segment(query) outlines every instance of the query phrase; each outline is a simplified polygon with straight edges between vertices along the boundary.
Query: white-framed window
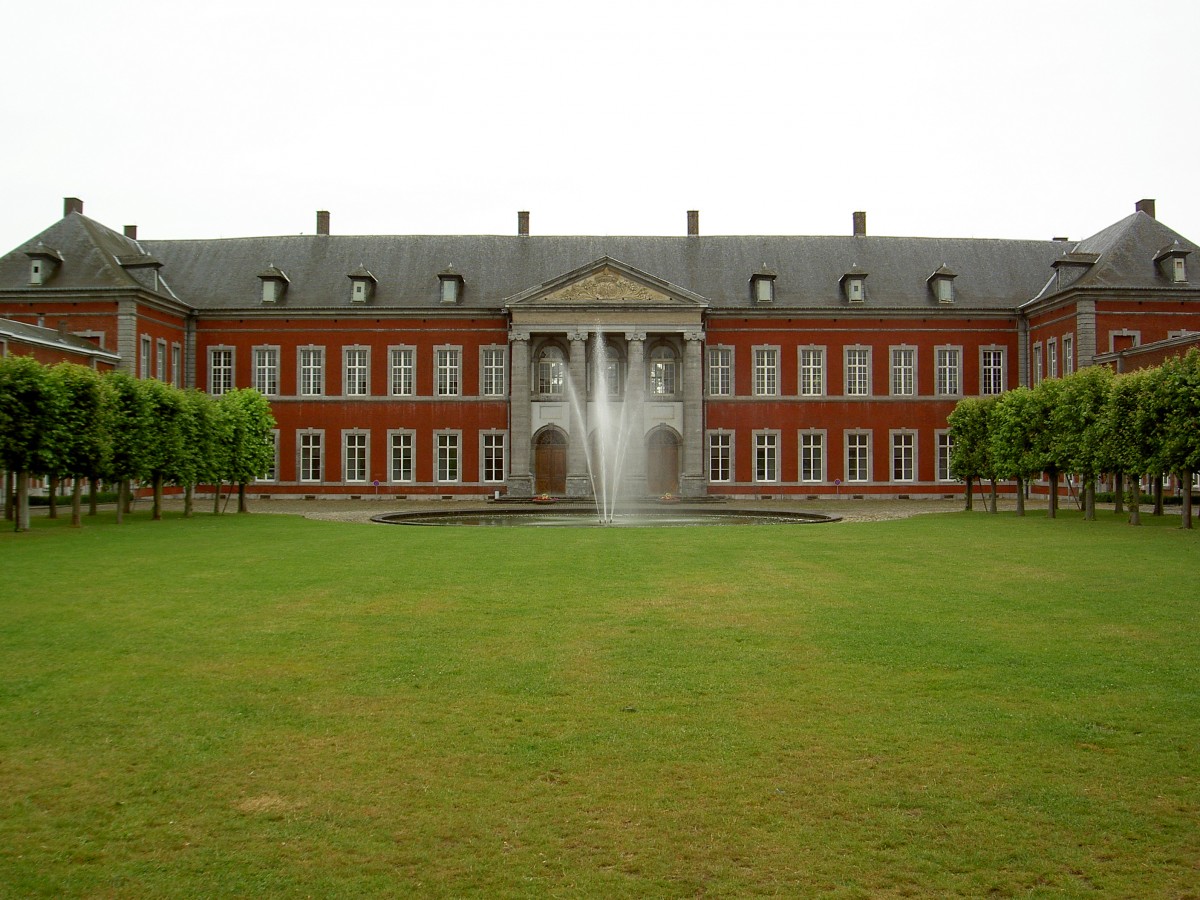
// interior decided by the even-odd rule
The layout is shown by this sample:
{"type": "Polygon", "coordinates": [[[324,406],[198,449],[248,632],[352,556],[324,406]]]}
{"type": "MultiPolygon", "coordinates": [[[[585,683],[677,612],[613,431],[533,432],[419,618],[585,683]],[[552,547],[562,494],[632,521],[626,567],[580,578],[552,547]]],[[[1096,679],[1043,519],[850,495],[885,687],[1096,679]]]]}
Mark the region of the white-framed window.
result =
{"type": "Polygon", "coordinates": [[[369,462],[369,432],[356,430],[343,432],[343,478],[346,483],[364,483],[368,480],[369,462]]]}
{"type": "Polygon", "coordinates": [[[957,396],[961,394],[961,347],[937,347],[935,351],[936,394],[940,396],[957,396]]]}
{"type": "Polygon", "coordinates": [[[817,483],[825,480],[825,449],[826,433],[822,431],[803,431],[799,433],[800,443],[800,481],[808,483],[817,483]]]}
{"type": "Polygon", "coordinates": [[[265,396],[276,396],[279,391],[279,347],[255,347],[252,352],[253,358],[253,386],[257,391],[265,396]]]}
{"type": "Polygon", "coordinates": [[[870,396],[871,375],[870,371],[871,353],[870,347],[854,346],[844,348],[845,374],[844,392],[846,396],[870,396]]]}
{"type": "Polygon", "coordinates": [[[891,434],[892,480],[896,482],[910,482],[915,480],[916,464],[915,433],[910,431],[893,431],[891,434]]]}
{"type": "Polygon", "coordinates": [[[779,433],[774,431],[763,431],[754,433],[755,451],[755,481],[759,483],[772,483],[779,481],[778,459],[779,433]]]}
{"type": "Polygon", "coordinates": [[[709,462],[708,473],[710,482],[728,482],[732,480],[733,433],[720,431],[708,433],[708,454],[709,462]]]}
{"type": "Polygon", "coordinates": [[[414,458],[415,432],[408,430],[397,430],[389,432],[389,480],[394,483],[409,483],[414,481],[414,458]]]}
{"type": "Polygon", "coordinates": [[[901,347],[892,347],[890,351],[891,359],[891,395],[896,396],[914,396],[916,392],[916,350],[912,347],[905,346],[901,347]]]}
{"type": "Polygon", "coordinates": [[[861,431],[850,431],[845,433],[846,463],[845,482],[866,482],[870,480],[871,459],[871,436],[869,432],[861,431]]]}
{"type": "Polygon", "coordinates": [[[322,482],[323,462],[323,432],[318,430],[306,430],[298,433],[299,481],[309,483],[322,482]]]}
{"type": "Polygon", "coordinates": [[[440,483],[452,483],[460,481],[461,475],[461,432],[455,431],[435,432],[435,472],[436,480],[440,483]]]}
{"type": "Polygon", "coordinates": [[[1186,263],[1185,257],[1181,256],[1176,256],[1172,261],[1173,282],[1179,284],[1187,282],[1186,263]]]}
{"type": "Polygon", "coordinates": [[[708,396],[733,396],[733,351],[731,347],[709,347],[707,356],[708,362],[708,396]]]}
{"type": "Polygon", "coordinates": [[[823,396],[825,392],[825,347],[810,346],[798,348],[799,384],[799,395],[804,396],[823,396]]]}
{"type": "Polygon", "coordinates": [[[656,396],[673,396],[676,392],[677,358],[673,348],[664,344],[660,344],[652,349],[650,354],[649,375],[649,394],[656,396]]]}
{"type": "Polygon", "coordinates": [[[544,396],[561,396],[565,395],[566,375],[566,359],[562,349],[555,345],[550,344],[542,347],[538,354],[537,367],[537,393],[544,396]]]}
{"type": "Polygon", "coordinates": [[[232,390],[234,385],[234,352],[232,348],[224,347],[211,347],[209,351],[209,393],[214,396],[219,396],[232,390]]]}
{"type": "Polygon", "coordinates": [[[183,378],[182,365],[182,349],[181,345],[177,343],[173,343],[171,347],[171,383],[176,387],[181,387],[183,378]]]}
{"type": "Polygon", "coordinates": [[[506,433],[499,431],[481,432],[480,440],[481,481],[488,483],[501,483],[505,481],[506,467],[506,433]]]}
{"type": "Polygon", "coordinates": [[[753,347],[754,380],[754,396],[778,396],[778,365],[779,347],[753,347]]]}
{"type": "Polygon", "coordinates": [[[951,461],[953,450],[953,442],[951,432],[939,429],[936,433],[936,477],[938,481],[947,482],[954,480],[951,474],[951,461]]]}
{"type": "Polygon", "coordinates": [[[391,396],[415,396],[416,359],[416,351],[414,347],[408,346],[394,346],[389,348],[389,387],[391,396]]]}
{"type": "Polygon", "coordinates": [[[1057,352],[1058,348],[1057,339],[1051,338],[1046,341],[1046,373],[1048,378],[1058,378],[1058,357],[1057,352]]]}
{"type": "Polygon", "coordinates": [[[324,347],[308,346],[298,348],[299,392],[301,396],[322,396],[324,392],[324,364],[325,352],[324,347]]]}
{"type": "Polygon", "coordinates": [[[461,391],[461,347],[440,347],[435,349],[435,364],[436,386],[435,392],[437,396],[459,396],[461,391]]]}
{"type": "Polygon", "coordinates": [[[1033,366],[1032,381],[1034,385],[1038,384],[1044,379],[1043,360],[1043,347],[1040,342],[1033,345],[1033,366]]]}
{"type": "Polygon", "coordinates": [[[983,347],[980,352],[980,394],[986,396],[1003,394],[1005,386],[1005,348],[991,347],[983,347]]]}
{"type": "Polygon", "coordinates": [[[614,344],[606,342],[601,351],[602,356],[598,361],[592,353],[587,367],[586,382],[589,395],[594,397],[598,388],[594,381],[602,369],[603,385],[602,389],[608,399],[619,399],[622,395],[624,385],[625,373],[624,359],[620,348],[614,344]]]}
{"type": "Polygon", "coordinates": [[[1067,334],[1062,337],[1062,363],[1064,375],[1069,375],[1073,373],[1075,368],[1074,349],[1074,340],[1072,334],[1067,334]]]}
{"type": "Polygon", "coordinates": [[[144,380],[149,379],[151,375],[152,357],[152,338],[148,335],[142,335],[140,341],[139,377],[144,380]]]}
{"type": "Polygon", "coordinates": [[[165,339],[158,339],[156,343],[155,366],[155,377],[160,381],[165,383],[167,380],[167,343],[165,339]]]}
{"type": "Polygon", "coordinates": [[[263,475],[256,478],[255,481],[260,483],[275,482],[278,477],[280,433],[278,429],[272,430],[273,454],[270,466],[263,475]]]}
{"type": "Polygon", "coordinates": [[[507,347],[496,345],[480,347],[480,395],[486,397],[502,397],[506,395],[506,361],[507,347]]]}
{"type": "Polygon", "coordinates": [[[369,396],[370,351],[368,347],[359,346],[343,347],[343,396],[369,396]]]}

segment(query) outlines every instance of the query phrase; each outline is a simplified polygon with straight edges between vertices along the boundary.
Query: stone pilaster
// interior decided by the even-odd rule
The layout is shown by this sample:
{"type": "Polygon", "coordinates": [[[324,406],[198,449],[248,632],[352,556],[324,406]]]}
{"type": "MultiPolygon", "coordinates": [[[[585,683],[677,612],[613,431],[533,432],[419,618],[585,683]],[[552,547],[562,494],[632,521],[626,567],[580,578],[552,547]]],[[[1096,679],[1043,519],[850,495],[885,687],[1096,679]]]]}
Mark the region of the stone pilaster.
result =
{"type": "Polygon", "coordinates": [[[646,494],[646,445],[644,429],[644,414],[646,383],[645,352],[646,333],[642,332],[630,332],[625,334],[628,342],[627,352],[628,356],[624,417],[627,422],[630,434],[626,454],[623,479],[629,494],[638,498],[646,494]]]}
{"type": "Polygon", "coordinates": [[[702,362],[703,332],[685,332],[683,379],[683,468],[680,479],[680,492],[684,497],[701,496],[706,492],[706,481],[703,464],[704,415],[702,362]]]}
{"type": "Polygon", "coordinates": [[[1029,328],[1028,321],[1024,316],[1020,316],[1017,321],[1018,331],[1018,357],[1017,362],[1018,370],[1018,385],[1028,387],[1030,383],[1029,358],[1029,328]]]}
{"type": "Polygon", "coordinates": [[[508,485],[508,495],[516,497],[529,497],[533,495],[531,440],[532,413],[530,387],[529,332],[511,331],[510,336],[510,451],[508,485]]]}
{"type": "Polygon", "coordinates": [[[570,401],[570,432],[567,456],[567,471],[566,488],[568,496],[574,498],[586,498],[591,496],[592,492],[587,463],[587,448],[588,432],[586,418],[587,396],[586,368],[587,338],[586,332],[569,333],[568,394],[570,401]]]}
{"type": "Polygon", "coordinates": [[[1097,351],[1096,315],[1096,304],[1094,300],[1081,299],[1076,302],[1076,337],[1075,346],[1078,368],[1092,365],[1097,351]]]}
{"type": "Polygon", "coordinates": [[[118,301],[117,326],[117,351],[121,358],[117,368],[136,378],[138,371],[138,343],[137,320],[138,305],[136,300],[128,299],[122,299],[118,301]]]}

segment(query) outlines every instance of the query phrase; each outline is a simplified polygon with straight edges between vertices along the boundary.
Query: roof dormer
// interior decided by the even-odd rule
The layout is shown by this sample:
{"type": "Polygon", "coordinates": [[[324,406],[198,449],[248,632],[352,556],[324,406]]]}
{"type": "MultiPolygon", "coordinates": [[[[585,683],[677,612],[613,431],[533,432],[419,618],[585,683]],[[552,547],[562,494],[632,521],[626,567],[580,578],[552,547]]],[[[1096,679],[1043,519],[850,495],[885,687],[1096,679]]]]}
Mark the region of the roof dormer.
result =
{"type": "Polygon", "coordinates": [[[40,242],[35,247],[24,252],[30,259],[30,285],[42,285],[48,283],[64,260],[59,251],[40,242]]]}
{"type": "Polygon", "coordinates": [[[152,255],[143,252],[117,256],[116,261],[140,283],[149,289],[157,291],[160,287],[159,270],[164,264],[152,255]]]}
{"type": "Polygon", "coordinates": [[[348,274],[351,284],[351,303],[366,303],[372,298],[377,284],[377,280],[370,271],[366,269],[361,263],[358,268],[348,274]]]}
{"type": "Polygon", "coordinates": [[[1174,243],[1163,248],[1155,258],[1155,262],[1161,275],[1174,284],[1186,284],[1188,280],[1186,265],[1186,258],[1191,251],[1176,241],[1174,243]]]}
{"type": "Polygon", "coordinates": [[[1085,274],[1099,259],[1099,254],[1076,251],[1072,251],[1062,255],[1051,264],[1055,270],[1055,290],[1062,290],[1069,286],[1085,274]]]}
{"type": "Polygon", "coordinates": [[[847,302],[854,303],[860,303],[865,302],[865,280],[868,273],[855,263],[842,277],[839,281],[843,295],[847,302]]]}
{"type": "Polygon", "coordinates": [[[757,304],[769,304],[775,301],[775,284],[777,276],[773,270],[764,266],[750,277],[750,288],[752,301],[757,304]]]}
{"type": "Polygon", "coordinates": [[[277,303],[282,300],[290,282],[285,273],[280,269],[272,264],[257,276],[262,281],[262,303],[267,304],[277,303]]]}
{"type": "Polygon", "coordinates": [[[928,277],[927,282],[936,300],[943,304],[950,304],[954,302],[955,296],[954,280],[958,275],[944,263],[928,277]]]}
{"type": "Polygon", "coordinates": [[[439,298],[442,304],[456,304],[461,300],[465,283],[462,275],[457,272],[452,265],[448,265],[443,271],[438,274],[439,284],[439,298]]]}

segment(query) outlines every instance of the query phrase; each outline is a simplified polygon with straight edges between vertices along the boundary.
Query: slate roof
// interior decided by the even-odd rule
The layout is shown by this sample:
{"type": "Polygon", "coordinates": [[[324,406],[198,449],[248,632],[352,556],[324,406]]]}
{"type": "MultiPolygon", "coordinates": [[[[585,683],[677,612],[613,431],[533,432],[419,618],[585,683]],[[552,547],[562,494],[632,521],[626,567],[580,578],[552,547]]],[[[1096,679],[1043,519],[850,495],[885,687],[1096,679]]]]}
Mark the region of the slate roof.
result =
{"type": "Polygon", "coordinates": [[[102,349],[94,342],[82,337],[61,333],[55,329],[32,325],[9,319],[0,318],[0,336],[39,346],[63,350],[109,361],[115,364],[120,358],[117,353],[102,349]]]}

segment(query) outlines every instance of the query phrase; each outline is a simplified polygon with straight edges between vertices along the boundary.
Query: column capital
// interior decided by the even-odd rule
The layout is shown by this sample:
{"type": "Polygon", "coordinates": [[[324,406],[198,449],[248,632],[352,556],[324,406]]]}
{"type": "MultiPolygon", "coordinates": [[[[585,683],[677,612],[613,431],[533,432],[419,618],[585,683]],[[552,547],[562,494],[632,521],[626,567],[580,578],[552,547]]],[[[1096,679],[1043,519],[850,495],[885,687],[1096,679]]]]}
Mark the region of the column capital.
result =
{"type": "Polygon", "coordinates": [[[519,341],[528,342],[530,339],[530,333],[528,329],[511,329],[509,333],[509,341],[512,342],[519,341]]]}
{"type": "Polygon", "coordinates": [[[625,336],[626,340],[633,341],[639,341],[644,342],[646,339],[646,332],[632,331],[626,331],[625,336]]]}
{"type": "Polygon", "coordinates": [[[703,331],[688,331],[683,333],[684,339],[688,342],[703,342],[705,337],[703,331]]]}
{"type": "Polygon", "coordinates": [[[568,333],[568,339],[573,342],[577,341],[582,342],[586,342],[589,338],[588,332],[584,330],[578,330],[568,333]]]}

